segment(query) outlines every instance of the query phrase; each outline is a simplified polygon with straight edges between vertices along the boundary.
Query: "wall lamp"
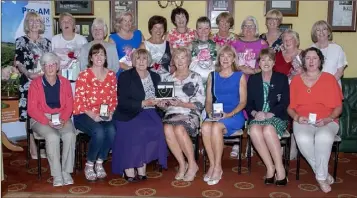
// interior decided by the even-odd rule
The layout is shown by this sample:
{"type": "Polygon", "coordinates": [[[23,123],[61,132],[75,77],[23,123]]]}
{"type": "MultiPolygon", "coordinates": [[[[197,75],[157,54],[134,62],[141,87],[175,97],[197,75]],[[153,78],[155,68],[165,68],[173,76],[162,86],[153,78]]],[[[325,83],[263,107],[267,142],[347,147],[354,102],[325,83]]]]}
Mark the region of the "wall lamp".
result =
{"type": "Polygon", "coordinates": [[[174,5],[177,7],[182,7],[184,2],[183,0],[179,1],[169,0],[165,1],[158,1],[158,5],[162,8],[167,8],[169,4],[174,5]]]}

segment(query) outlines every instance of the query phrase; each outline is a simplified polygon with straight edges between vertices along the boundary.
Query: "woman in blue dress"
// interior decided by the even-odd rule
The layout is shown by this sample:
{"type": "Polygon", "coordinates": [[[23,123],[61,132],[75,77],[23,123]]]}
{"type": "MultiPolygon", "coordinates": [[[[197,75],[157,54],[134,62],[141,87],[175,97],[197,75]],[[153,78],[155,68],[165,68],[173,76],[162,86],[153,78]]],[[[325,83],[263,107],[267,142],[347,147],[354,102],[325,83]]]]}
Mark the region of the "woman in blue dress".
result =
{"type": "Polygon", "coordinates": [[[210,119],[205,121],[202,126],[202,136],[204,145],[209,159],[210,165],[208,172],[204,177],[204,181],[209,185],[214,185],[218,183],[221,178],[223,173],[221,163],[223,151],[223,136],[230,136],[244,127],[245,119],[242,111],[245,107],[247,98],[247,87],[246,79],[242,72],[238,72],[236,69],[236,65],[235,61],[237,57],[235,50],[231,46],[225,45],[220,50],[218,54],[218,59],[216,65],[216,71],[211,73],[208,77],[206,95],[206,111],[210,119]],[[213,117],[213,104],[217,104],[219,103],[223,104],[223,109],[222,116],[218,118],[213,117]]]}
{"type": "Polygon", "coordinates": [[[144,39],[142,34],[140,30],[133,30],[133,19],[134,21],[133,15],[129,12],[125,12],[116,18],[114,28],[116,32],[109,36],[109,42],[113,43],[116,45],[119,61],[119,65],[120,67],[117,73],[117,78],[121,72],[132,68],[131,54],[132,54],[134,50],[139,48],[141,44],[144,39]]]}

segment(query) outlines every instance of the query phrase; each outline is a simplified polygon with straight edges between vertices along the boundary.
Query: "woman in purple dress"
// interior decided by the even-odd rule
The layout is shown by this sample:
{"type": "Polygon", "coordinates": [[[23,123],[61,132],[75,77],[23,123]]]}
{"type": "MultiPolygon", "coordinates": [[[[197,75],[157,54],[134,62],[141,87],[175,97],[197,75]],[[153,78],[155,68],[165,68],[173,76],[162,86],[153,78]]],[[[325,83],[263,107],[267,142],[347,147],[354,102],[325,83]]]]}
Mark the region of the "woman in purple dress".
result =
{"type": "Polygon", "coordinates": [[[157,86],[160,81],[160,75],[147,69],[151,61],[149,52],[145,49],[138,49],[133,52],[132,56],[133,68],[121,73],[118,82],[118,98],[119,102],[113,117],[115,121],[117,131],[113,147],[112,164],[112,169],[114,174],[121,174],[125,171],[125,179],[129,182],[134,182],[147,179],[146,174],[146,164],[158,159],[160,165],[167,169],[167,147],[164,134],[163,124],[159,115],[154,106],[159,102],[155,98],[157,90],[157,86]],[[137,170],[137,176],[135,173],[135,167],[137,170]]]}

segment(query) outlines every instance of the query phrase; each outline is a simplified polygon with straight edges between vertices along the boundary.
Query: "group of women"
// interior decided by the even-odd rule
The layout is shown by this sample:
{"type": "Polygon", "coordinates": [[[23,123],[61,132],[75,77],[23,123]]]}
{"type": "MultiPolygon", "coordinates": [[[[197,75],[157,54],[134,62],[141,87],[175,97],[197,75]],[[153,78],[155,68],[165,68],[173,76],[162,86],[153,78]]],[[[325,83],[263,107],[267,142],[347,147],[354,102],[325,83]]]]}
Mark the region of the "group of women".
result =
{"type": "MultiPolygon", "coordinates": [[[[230,136],[242,129],[248,119],[248,132],[255,148],[266,166],[265,184],[287,185],[287,180],[282,162],[279,140],[288,128],[289,122],[293,119],[293,131],[298,147],[310,164],[323,191],[329,192],[334,181],[327,169],[333,140],[338,130],[338,118],[342,110],[342,94],[339,81],[347,64],[345,54],[340,46],[332,42],[332,30],[325,21],[317,21],[311,29],[312,46],[305,50],[299,49],[299,34],[292,30],[280,31],[279,27],[283,19],[282,14],[277,10],[271,10],[266,15],[267,33],[259,35],[257,20],[251,16],[244,18],[239,35],[230,31],[234,24],[234,18],[228,13],[221,13],[217,18],[218,33],[212,34],[210,19],[201,16],[196,23],[196,31],[187,27],[189,15],[185,9],[177,8],[172,11],[171,20],[175,28],[167,32],[167,20],[161,16],[152,16],[148,22],[150,38],[145,40],[140,30],[133,30],[133,17],[130,12],[122,14],[115,22],[115,32],[109,36],[109,42],[104,41],[108,33],[107,27],[102,19],[95,19],[91,29],[94,40],[88,44],[82,35],[75,34],[75,20],[69,13],[62,13],[59,20],[62,33],[53,37],[52,42],[39,35],[45,30],[41,18],[35,13],[27,13],[24,28],[26,35],[16,40],[16,64],[22,73],[20,89],[20,111],[22,118],[26,118],[26,105],[36,135],[42,135],[46,140],[46,150],[55,186],[74,184],[71,177],[74,161],[74,149],[76,128],[90,136],[85,173],[86,180],[93,181],[106,178],[107,174],[102,165],[112,148],[112,171],[116,174],[124,174],[126,181],[133,182],[146,180],[146,165],[156,159],[162,167],[167,168],[167,145],[179,165],[175,180],[193,181],[199,168],[195,160],[191,138],[201,133],[210,166],[203,179],[209,185],[216,185],[222,177],[223,136],[230,136]],[[79,59],[81,71],[75,83],[75,90],[72,97],[70,82],[56,72],[68,64],[68,52],[73,52],[79,59]],[[160,82],[170,82],[174,84],[174,99],[158,99],[160,82]],[[50,117],[59,112],[60,124],[54,125],[50,117]],[[59,160],[59,140],[63,140],[62,165],[59,160]],[[219,103],[223,108],[218,117],[214,107],[219,103]],[[34,71],[38,61],[42,68],[42,73],[34,71]],[[102,106],[107,107],[107,116],[101,116],[102,106]],[[72,110],[74,127],[71,120],[72,110]],[[329,92],[323,92],[328,87],[329,92]]],[[[240,151],[235,144],[230,155],[236,158],[240,151]]]]}

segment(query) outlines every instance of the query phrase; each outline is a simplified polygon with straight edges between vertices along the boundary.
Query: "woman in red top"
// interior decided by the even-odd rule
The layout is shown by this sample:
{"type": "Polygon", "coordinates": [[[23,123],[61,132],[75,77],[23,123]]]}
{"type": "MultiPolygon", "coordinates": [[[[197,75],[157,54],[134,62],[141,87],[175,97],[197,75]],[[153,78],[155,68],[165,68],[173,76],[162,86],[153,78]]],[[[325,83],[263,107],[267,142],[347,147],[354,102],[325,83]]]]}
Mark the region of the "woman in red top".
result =
{"type": "Polygon", "coordinates": [[[53,186],[60,186],[73,184],[73,180],[70,174],[73,172],[73,167],[75,155],[75,145],[76,137],[74,128],[70,118],[73,108],[73,101],[71,85],[69,81],[63,77],[57,75],[57,71],[59,70],[60,60],[58,56],[53,53],[46,53],[41,58],[40,62],[45,76],[40,76],[34,79],[31,83],[28,94],[28,113],[31,117],[30,123],[34,133],[34,137],[39,136],[44,137],[46,141],[46,150],[51,172],[51,176],[53,176],[53,186]],[[63,142],[62,155],[62,167],[60,161],[60,138],[63,142]]]}
{"type": "Polygon", "coordinates": [[[88,68],[80,73],[76,82],[74,106],[74,124],[77,129],[87,134],[91,137],[88,150],[86,167],[85,168],[85,176],[87,180],[92,181],[105,178],[107,175],[102,165],[103,161],[106,160],[109,151],[112,145],[116,131],[111,118],[117,104],[117,86],[115,73],[107,68],[107,57],[105,48],[100,44],[95,44],[90,48],[88,59],[88,68]],[[93,168],[95,160],[95,172],[93,168]]]}
{"type": "Polygon", "coordinates": [[[322,66],[324,62],[324,56],[320,50],[312,47],[302,52],[303,68],[305,72],[294,77],[290,85],[290,105],[288,109],[289,115],[294,119],[293,130],[299,150],[311,166],[315,174],[316,179],[319,184],[322,191],[326,193],[332,190],[330,186],[334,182],[334,178],[328,172],[328,164],[334,139],[339,130],[338,119],[342,111],[342,100],[343,98],[341,88],[333,75],[322,71],[322,66]]]}
{"type": "Polygon", "coordinates": [[[288,76],[290,78],[295,75],[300,74],[302,70],[301,67],[301,62],[299,56],[301,52],[299,48],[300,43],[299,34],[291,29],[287,29],[282,35],[284,51],[281,51],[277,52],[276,57],[276,61],[273,69],[275,72],[279,72],[284,74],[288,76]]]}

